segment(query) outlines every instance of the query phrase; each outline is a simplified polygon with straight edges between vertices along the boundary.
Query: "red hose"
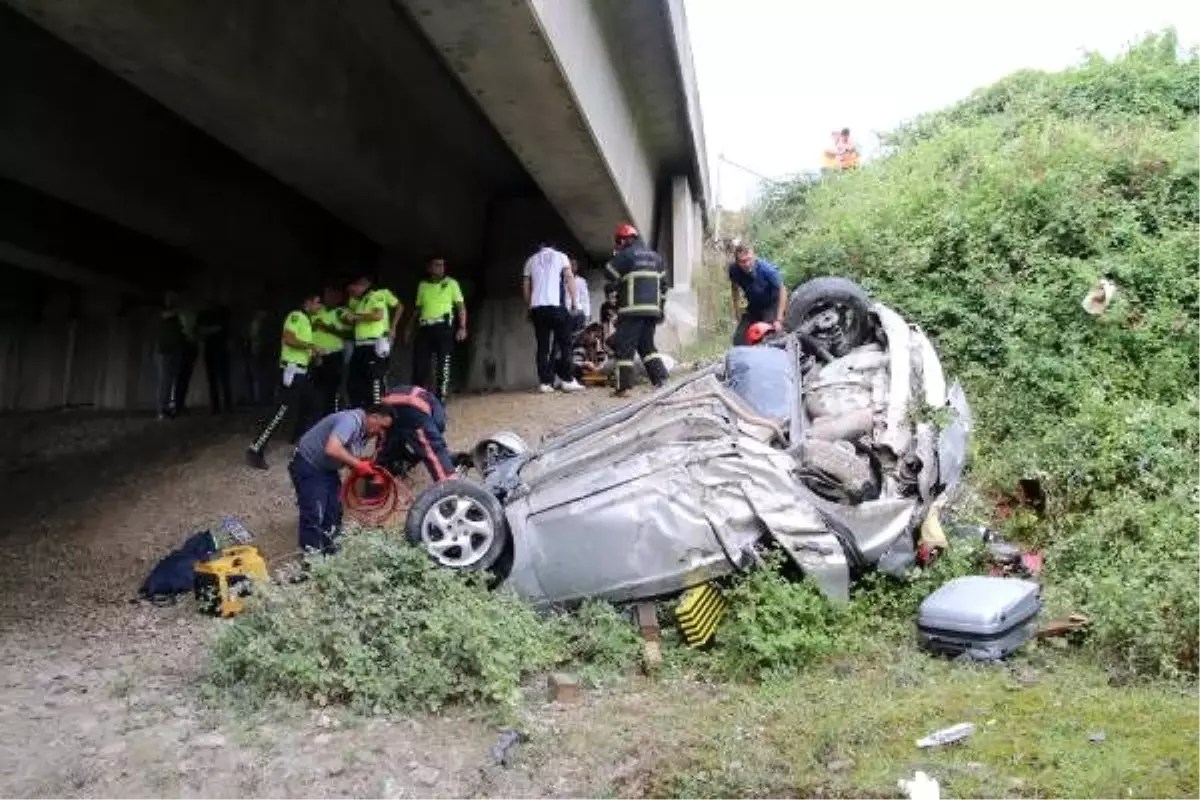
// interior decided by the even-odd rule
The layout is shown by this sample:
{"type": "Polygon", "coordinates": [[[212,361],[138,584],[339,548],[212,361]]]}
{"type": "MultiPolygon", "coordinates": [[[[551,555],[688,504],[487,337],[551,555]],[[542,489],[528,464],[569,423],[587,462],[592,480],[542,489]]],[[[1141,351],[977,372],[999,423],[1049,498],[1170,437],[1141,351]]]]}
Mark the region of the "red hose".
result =
{"type": "Polygon", "coordinates": [[[367,527],[394,527],[400,524],[414,500],[414,493],[406,480],[397,477],[378,465],[374,476],[356,477],[351,474],[342,482],[341,497],[345,515],[355,522],[367,527]],[[374,484],[373,490],[368,492],[368,484],[374,484]]]}

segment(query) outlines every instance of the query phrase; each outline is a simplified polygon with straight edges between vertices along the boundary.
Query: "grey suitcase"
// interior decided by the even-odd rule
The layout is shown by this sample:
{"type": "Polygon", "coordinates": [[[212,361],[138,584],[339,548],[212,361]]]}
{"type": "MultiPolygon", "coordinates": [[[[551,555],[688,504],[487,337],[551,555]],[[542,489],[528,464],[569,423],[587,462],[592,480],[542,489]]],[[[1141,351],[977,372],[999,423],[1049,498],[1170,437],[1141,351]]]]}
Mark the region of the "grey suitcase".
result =
{"type": "Polygon", "coordinates": [[[999,660],[1009,655],[1034,636],[1041,607],[1040,586],[1036,583],[1023,579],[986,576],[967,576],[952,580],[925,598],[920,607],[918,617],[918,638],[923,648],[949,656],[961,656],[980,661],[999,660]]]}

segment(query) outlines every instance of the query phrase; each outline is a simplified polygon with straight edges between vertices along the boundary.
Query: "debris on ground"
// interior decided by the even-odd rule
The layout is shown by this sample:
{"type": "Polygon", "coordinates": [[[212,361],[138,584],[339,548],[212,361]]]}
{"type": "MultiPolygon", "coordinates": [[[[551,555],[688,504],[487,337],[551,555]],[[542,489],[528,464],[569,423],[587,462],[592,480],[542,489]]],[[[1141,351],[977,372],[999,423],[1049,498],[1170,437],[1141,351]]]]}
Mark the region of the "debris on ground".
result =
{"type": "Polygon", "coordinates": [[[1090,626],[1091,620],[1083,614],[1073,613],[1066,618],[1051,621],[1035,634],[1039,639],[1061,637],[1077,632],[1085,631],[1090,626]]]}
{"type": "Polygon", "coordinates": [[[656,673],[661,666],[663,661],[661,646],[661,631],[657,617],[657,606],[651,602],[643,602],[635,605],[635,613],[640,633],[643,643],[643,670],[648,676],[656,673]]]}
{"type": "Polygon", "coordinates": [[[498,766],[507,767],[513,751],[517,745],[526,740],[526,736],[520,731],[516,729],[508,729],[502,733],[497,743],[491,748],[490,753],[493,763],[498,766]]]}
{"type": "Polygon", "coordinates": [[[554,673],[549,676],[548,683],[549,697],[550,701],[566,704],[576,702],[580,697],[580,682],[575,676],[564,673],[554,673]]]}
{"type": "Polygon", "coordinates": [[[1115,284],[1107,279],[1102,279],[1090,289],[1083,299],[1081,304],[1085,312],[1093,316],[1100,316],[1107,310],[1115,296],[1116,290],[1115,284]]]}
{"type": "Polygon", "coordinates": [[[911,780],[898,780],[898,789],[911,800],[940,800],[940,787],[936,779],[930,778],[925,772],[917,770],[911,780]]]}
{"type": "Polygon", "coordinates": [[[1089,735],[1088,739],[1090,743],[1097,744],[1101,744],[1106,740],[1106,736],[1104,732],[1094,732],[1089,735]]]}
{"type": "Polygon", "coordinates": [[[923,749],[936,747],[959,742],[969,737],[975,733],[976,727],[973,723],[965,722],[950,727],[938,730],[916,741],[916,747],[923,749]]]}

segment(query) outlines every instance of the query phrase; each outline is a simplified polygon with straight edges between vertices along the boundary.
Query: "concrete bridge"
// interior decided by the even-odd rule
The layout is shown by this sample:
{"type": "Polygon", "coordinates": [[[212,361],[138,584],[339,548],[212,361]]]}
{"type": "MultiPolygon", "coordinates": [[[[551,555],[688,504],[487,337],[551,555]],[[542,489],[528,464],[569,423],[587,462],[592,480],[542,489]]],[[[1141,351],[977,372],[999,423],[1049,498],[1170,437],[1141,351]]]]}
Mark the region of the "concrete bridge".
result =
{"type": "MultiPolygon", "coordinates": [[[[540,241],[551,242],[597,268],[609,253],[613,226],[624,219],[635,223],[671,262],[674,284],[661,339],[670,347],[688,339],[696,324],[690,276],[700,257],[709,193],[702,127],[682,0],[213,0],[169,3],[158,0],[0,0],[0,97],[0,275],[5,287],[0,316],[0,409],[87,405],[110,408],[147,407],[152,401],[153,304],[165,287],[224,292],[248,304],[262,289],[284,307],[315,280],[367,266],[405,298],[431,254],[444,255],[466,291],[473,321],[467,387],[512,388],[534,383],[530,336],[519,296],[520,266],[540,241]]],[[[198,369],[193,401],[203,396],[203,377],[198,369]]],[[[407,364],[400,363],[392,377],[407,379],[407,364]]]]}

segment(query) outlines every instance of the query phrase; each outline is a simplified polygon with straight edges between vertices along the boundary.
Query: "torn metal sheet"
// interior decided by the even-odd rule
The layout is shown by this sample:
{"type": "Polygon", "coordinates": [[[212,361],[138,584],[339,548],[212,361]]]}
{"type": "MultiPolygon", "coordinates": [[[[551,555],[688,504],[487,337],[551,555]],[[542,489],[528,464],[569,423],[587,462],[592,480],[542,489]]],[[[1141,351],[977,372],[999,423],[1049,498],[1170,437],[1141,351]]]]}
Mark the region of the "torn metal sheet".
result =
{"type": "Polygon", "coordinates": [[[502,577],[507,587],[537,604],[570,603],[593,597],[620,603],[671,595],[757,565],[765,548],[776,544],[829,598],[846,601],[855,578],[877,568],[901,576],[915,560],[918,528],[948,487],[961,481],[972,420],[961,386],[948,386],[935,350],[923,333],[882,304],[870,304],[870,328],[837,357],[805,351],[801,337],[789,333],[769,351],[739,348],[736,357],[547,439],[540,447],[527,447],[509,434],[485,440],[475,452],[487,454],[483,483],[500,499],[511,542],[502,577]],[[814,475],[814,465],[806,461],[806,441],[835,442],[841,450],[826,466],[833,474],[814,475]],[[946,429],[914,420],[910,410],[931,405],[951,410],[946,429]],[[828,488],[840,475],[856,475],[865,488],[849,500],[828,488]]]}

